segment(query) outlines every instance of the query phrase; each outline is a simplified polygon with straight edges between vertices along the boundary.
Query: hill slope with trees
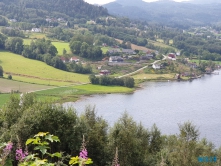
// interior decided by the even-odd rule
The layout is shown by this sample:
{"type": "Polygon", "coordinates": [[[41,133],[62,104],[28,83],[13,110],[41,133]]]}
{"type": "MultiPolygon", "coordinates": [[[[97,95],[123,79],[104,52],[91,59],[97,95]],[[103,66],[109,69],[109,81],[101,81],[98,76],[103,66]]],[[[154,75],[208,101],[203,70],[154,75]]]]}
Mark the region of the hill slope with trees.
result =
{"type": "Polygon", "coordinates": [[[15,19],[18,21],[29,22],[36,23],[34,22],[46,23],[45,18],[46,20],[46,16],[53,17],[62,17],[62,18],[73,20],[73,18],[82,19],[80,18],[89,19],[94,19],[98,17],[99,16],[104,16],[108,15],[107,10],[104,8],[100,6],[94,6],[87,3],[82,0],[64,0],[66,1],[58,0],[46,0],[48,1],[40,0],[36,1],[32,0],[4,0],[0,2],[0,15],[3,15],[10,19],[15,19]]]}

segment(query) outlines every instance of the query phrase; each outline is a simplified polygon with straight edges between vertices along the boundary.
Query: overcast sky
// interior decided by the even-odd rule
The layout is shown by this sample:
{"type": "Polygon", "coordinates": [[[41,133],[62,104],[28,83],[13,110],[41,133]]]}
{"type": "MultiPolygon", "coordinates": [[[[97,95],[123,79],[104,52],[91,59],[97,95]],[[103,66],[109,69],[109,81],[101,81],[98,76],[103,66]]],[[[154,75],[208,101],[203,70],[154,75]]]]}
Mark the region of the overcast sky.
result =
{"type": "MultiPolygon", "coordinates": [[[[84,0],[87,2],[91,4],[104,4],[109,3],[114,1],[116,0],[84,0]]],[[[147,2],[153,2],[158,0],[143,0],[147,2]]],[[[185,1],[189,1],[187,0],[173,0],[179,2],[185,1]]]]}

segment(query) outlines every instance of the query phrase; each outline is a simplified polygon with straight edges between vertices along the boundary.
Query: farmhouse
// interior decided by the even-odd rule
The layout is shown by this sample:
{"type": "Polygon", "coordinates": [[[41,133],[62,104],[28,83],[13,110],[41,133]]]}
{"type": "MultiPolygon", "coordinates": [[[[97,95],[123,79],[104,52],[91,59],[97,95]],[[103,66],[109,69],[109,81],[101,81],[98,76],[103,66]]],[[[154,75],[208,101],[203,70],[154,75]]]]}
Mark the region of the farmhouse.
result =
{"type": "Polygon", "coordinates": [[[69,58],[65,57],[60,57],[61,61],[64,63],[65,63],[69,62],[69,58]]]}
{"type": "Polygon", "coordinates": [[[100,73],[100,75],[109,75],[110,73],[110,71],[108,70],[101,70],[100,73]]]}
{"type": "Polygon", "coordinates": [[[119,49],[112,49],[108,50],[108,53],[111,54],[117,53],[121,53],[121,50],[119,49]]]}
{"type": "Polygon", "coordinates": [[[161,68],[159,64],[153,63],[152,68],[155,69],[160,69],[161,68]]]}
{"type": "Polygon", "coordinates": [[[76,62],[79,62],[79,59],[76,57],[71,57],[69,61],[70,62],[74,62],[72,61],[76,62]]]}
{"type": "Polygon", "coordinates": [[[32,31],[33,32],[40,33],[41,31],[41,29],[39,28],[32,28],[31,32],[32,31]]]}
{"type": "Polygon", "coordinates": [[[129,55],[135,55],[136,53],[134,50],[130,49],[124,49],[123,48],[122,53],[129,55]]]}
{"type": "Polygon", "coordinates": [[[123,58],[119,56],[110,56],[109,61],[110,62],[123,62],[123,58]]]}
{"type": "Polygon", "coordinates": [[[176,54],[174,53],[169,53],[168,56],[168,58],[172,60],[176,60],[176,54]]]}
{"type": "Polygon", "coordinates": [[[149,60],[153,58],[153,54],[147,54],[145,55],[140,57],[140,60],[149,60]]]}

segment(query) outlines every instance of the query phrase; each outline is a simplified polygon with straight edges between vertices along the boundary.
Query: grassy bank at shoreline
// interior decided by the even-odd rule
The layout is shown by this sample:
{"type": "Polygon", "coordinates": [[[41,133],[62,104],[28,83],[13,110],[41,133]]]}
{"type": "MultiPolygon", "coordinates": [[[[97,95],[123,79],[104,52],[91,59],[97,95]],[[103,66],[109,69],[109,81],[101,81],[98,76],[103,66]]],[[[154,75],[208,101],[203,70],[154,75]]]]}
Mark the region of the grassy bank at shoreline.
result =
{"type": "MultiPolygon", "coordinates": [[[[43,100],[41,101],[48,100],[49,100],[53,102],[60,103],[72,101],[74,102],[78,100],[82,96],[86,96],[96,94],[101,94],[120,93],[130,93],[134,92],[135,88],[131,88],[116,86],[105,86],[97,85],[88,84],[84,85],[80,85],[65,87],[56,87],[51,89],[41,90],[34,92],[35,93],[38,100],[43,100]]],[[[0,108],[7,102],[10,96],[10,94],[0,94],[0,100],[1,100],[0,104],[0,108]]]]}
{"type": "Polygon", "coordinates": [[[130,88],[115,86],[105,86],[86,84],[88,85],[80,85],[68,87],[63,87],[51,89],[35,92],[35,93],[39,99],[50,98],[56,102],[62,103],[63,102],[74,101],[78,100],[81,96],[86,95],[84,96],[96,94],[101,94],[120,93],[131,93],[135,90],[134,88],[130,88]]]}

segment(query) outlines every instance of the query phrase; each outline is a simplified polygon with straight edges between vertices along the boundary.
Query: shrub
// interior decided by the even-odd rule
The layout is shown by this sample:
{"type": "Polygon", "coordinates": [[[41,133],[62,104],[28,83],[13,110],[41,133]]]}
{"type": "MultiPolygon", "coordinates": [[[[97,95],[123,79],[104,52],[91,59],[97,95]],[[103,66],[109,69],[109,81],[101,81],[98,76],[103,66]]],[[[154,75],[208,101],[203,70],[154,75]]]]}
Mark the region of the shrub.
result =
{"type": "Polygon", "coordinates": [[[12,75],[8,75],[8,79],[12,80],[12,75]]]}

